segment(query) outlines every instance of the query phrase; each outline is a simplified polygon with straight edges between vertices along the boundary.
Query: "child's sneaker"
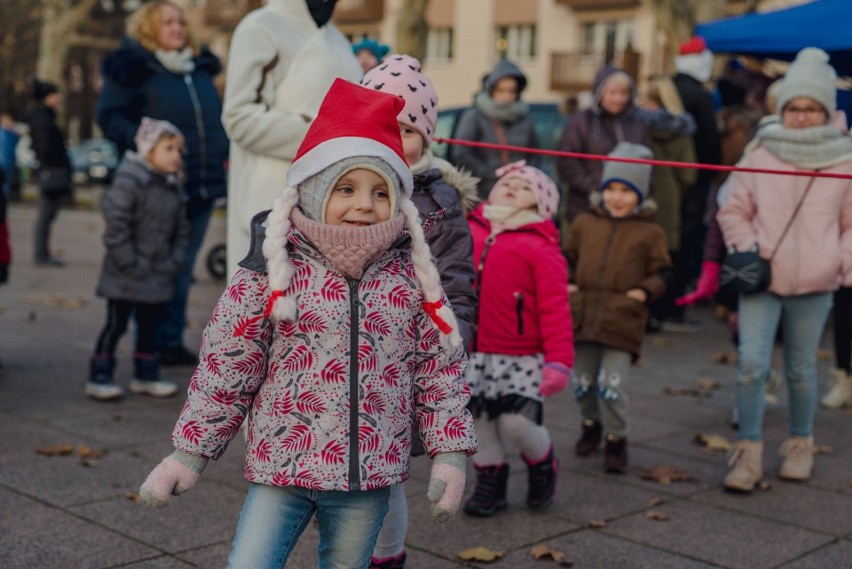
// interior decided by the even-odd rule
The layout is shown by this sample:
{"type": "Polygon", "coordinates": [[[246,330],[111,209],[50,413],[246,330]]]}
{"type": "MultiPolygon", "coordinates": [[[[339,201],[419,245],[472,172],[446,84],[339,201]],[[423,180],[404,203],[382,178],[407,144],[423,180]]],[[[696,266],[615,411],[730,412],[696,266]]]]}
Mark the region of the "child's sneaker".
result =
{"type": "Polygon", "coordinates": [[[153,397],[169,397],[173,395],[177,392],[178,388],[177,384],[163,380],[149,381],[136,379],[132,379],[130,383],[130,391],[135,394],[141,394],[153,397]]]}
{"type": "Polygon", "coordinates": [[[93,356],[90,360],[90,372],[89,379],[84,388],[85,395],[94,399],[102,401],[118,399],[122,396],[123,392],[122,388],[113,382],[113,374],[115,366],[115,358],[111,357],[93,356]]]}
{"type": "Polygon", "coordinates": [[[785,458],[779,473],[779,477],[789,480],[798,481],[805,481],[810,479],[812,475],[814,465],[813,450],[813,438],[793,436],[785,441],[780,447],[779,454],[785,458]]]}

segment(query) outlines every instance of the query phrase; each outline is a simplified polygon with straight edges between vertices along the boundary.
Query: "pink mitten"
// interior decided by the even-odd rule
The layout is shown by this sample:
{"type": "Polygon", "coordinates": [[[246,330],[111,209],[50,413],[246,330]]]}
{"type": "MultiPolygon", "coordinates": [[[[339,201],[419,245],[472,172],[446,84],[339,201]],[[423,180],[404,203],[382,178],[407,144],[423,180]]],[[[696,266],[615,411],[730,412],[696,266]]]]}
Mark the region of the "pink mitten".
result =
{"type": "Polygon", "coordinates": [[[437,454],[433,461],[427,493],[427,497],[431,503],[431,516],[435,522],[444,523],[452,518],[458,510],[464,491],[466,473],[465,475],[466,454],[460,451],[437,454]]]}
{"type": "Polygon", "coordinates": [[[560,392],[567,386],[570,379],[570,368],[564,364],[557,362],[548,362],[544,364],[542,372],[542,379],[539,391],[545,398],[560,392]]]}
{"type": "Polygon", "coordinates": [[[677,298],[674,303],[679,306],[691,305],[700,300],[706,299],[711,297],[717,293],[719,289],[719,282],[720,264],[713,261],[704,261],[702,264],[701,272],[694,292],[677,298]]]}
{"type": "Polygon", "coordinates": [[[206,465],[208,459],[182,451],[177,450],[164,459],[148,476],[142,485],[139,492],[140,499],[151,508],[158,509],[164,508],[172,495],[177,496],[190,489],[195,483],[206,465]]]}

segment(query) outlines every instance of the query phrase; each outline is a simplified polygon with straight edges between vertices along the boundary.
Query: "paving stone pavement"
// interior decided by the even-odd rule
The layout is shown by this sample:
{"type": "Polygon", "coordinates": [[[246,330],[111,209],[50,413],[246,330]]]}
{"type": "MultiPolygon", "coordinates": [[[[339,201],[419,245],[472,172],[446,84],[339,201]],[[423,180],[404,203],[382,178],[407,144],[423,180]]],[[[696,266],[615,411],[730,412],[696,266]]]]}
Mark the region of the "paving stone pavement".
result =
{"type": "MultiPolygon", "coordinates": [[[[544,411],[562,467],[557,504],[543,512],[529,512],[524,506],[526,477],[522,461],[512,456],[508,510],[485,520],[460,515],[442,527],[430,521],[425,492],[430,465],[426,458],[415,459],[406,489],[411,509],[408,536],[409,569],[449,569],[454,567],[535,568],[559,567],[554,561],[534,560],[529,549],[540,543],[562,552],[575,568],[852,568],[852,412],[818,410],[815,441],[834,450],[817,457],[815,477],[806,484],[784,483],[775,475],[780,462],[776,450],[785,437],[786,394],[768,410],[765,423],[767,479],[771,487],[748,496],[725,494],[720,487],[726,468],[723,454],[709,454],[692,440],[699,433],[734,437],[729,422],[733,396],[734,367],[713,363],[714,354],[732,350],[724,325],[715,320],[709,308],[698,308],[704,330],[691,334],[657,334],[647,338],[644,357],[631,376],[630,472],[620,476],[602,473],[601,457],[577,458],[571,450],[580,428],[577,407],[570,392],[548,399],[544,411]],[[669,465],[688,472],[695,480],[664,485],[640,478],[644,468],[669,465]],[[698,379],[716,379],[721,385],[706,398],[663,395],[664,388],[694,388],[698,379]],[[478,545],[505,553],[493,564],[461,562],[456,553],[478,545]],[[668,521],[653,521],[644,516],[650,508],[668,514],[668,521]],[[604,528],[589,527],[592,520],[604,521],[604,528]]],[[[88,356],[104,318],[104,302],[93,294],[101,256],[101,217],[92,207],[61,212],[54,229],[54,246],[68,264],[62,269],[34,267],[30,261],[34,207],[15,203],[8,214],[14,255],[10,284],[0,287],[0,354],[5,368],[0,376],[0,566],[6,569],[130,567],[136,569],[223,568],[247,486],[242,476],[244,443],[238,437],[222,459],[208,467],[196,487],[159,513],[129,499],[152,467],[170,451],[169,435],[183,403],[183,396],[160,401],[131,395],[116,403],[97,403],[82,396],[88,356]],[[37,449],[65,445],[106,452],[98,459],[82,460],[75,454],[48,457],[37,454],[37,449]]],[[[187,343],[194,347],[224,283],[212,280],[199,263],[190,304],[187,343]]],[[[311,525],[302,538],[287,567],[316,568],[316,531],[311,525]]],[[[132,351],[128,334],[119,346],[117,380],[126,385],[130,377],[132,351]]],[[[214,218],[204,250],[224,239],[224,219],[214,218]]],[[[166,368],[165,376],[186,388],[192,369],[166,368]]],[[[820,361],[820,394],[826,391],[829,361],[820,361]]]]}

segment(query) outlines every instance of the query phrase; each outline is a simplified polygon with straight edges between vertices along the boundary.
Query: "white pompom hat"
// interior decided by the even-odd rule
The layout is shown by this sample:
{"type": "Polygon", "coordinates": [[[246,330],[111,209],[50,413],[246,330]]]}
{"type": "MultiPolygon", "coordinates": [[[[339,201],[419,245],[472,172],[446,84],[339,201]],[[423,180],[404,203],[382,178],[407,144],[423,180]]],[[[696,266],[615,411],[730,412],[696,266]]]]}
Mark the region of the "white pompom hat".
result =
{"type": "Polygon", "coordinates": [[[266,258],[271,293],[264,315],[292,321],[296,316],[296,298],[286,294],[295,271],[286,250],[287,236],[291,228],[290,213],[299,202],[299,186],[335,163],[356,156],[378,158],[385,162],[398,177],[402,186],[396,209],[402,212],[412,241],[411,252],[415,274],[424,295],[423,308],[440,332],[443,345],[455,347],[462,343],[452,308],[443,302],[439,274],[432,261],[431,252],[424,236],[417,209],[410,199],[413,189],[413,176],[405,160],[397,118],[405,103],[400,97],[359,86],[338,78],[333,82],[288,171],[288,187],[274,203],[267,219],[266,238],[263,245],[263,253],[266,258]]]}

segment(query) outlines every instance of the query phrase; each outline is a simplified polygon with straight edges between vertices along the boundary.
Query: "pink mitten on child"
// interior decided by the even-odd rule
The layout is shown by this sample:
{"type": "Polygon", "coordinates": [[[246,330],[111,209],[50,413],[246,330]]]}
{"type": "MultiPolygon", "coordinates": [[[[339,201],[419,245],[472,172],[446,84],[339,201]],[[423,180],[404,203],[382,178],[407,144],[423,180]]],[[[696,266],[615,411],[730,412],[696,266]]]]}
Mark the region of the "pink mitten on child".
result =
{"type": "Polygon", "coordinates": [[[542,379],[539,391],[544,397],[548,397],[564,390],[570,379],[570,368],[564,364],[557,362],[548,362],[544,364],[542,372],[542,379]]]}
{"type": "Polygon", "coordinates": [[[703,261],[699,278],[697,282],[695,291],[677,298],[674,303],[678,306],[682,306],[691,305],[700,300],[710,298],[718,292],[719,288],[719,284],[720,264],[713,261],[703,261]]]}
{"type": "Polygon", "coordinates": [[[460,451],[439,454],[435,456],[431,470],[430,479],[427,493],[427,497],[431,503],[431,516],[435,522],[444,523],[452,518],[458,510],[464,492],[465,482],[466,453],[460,451]]]}
{"type": "Polygon", "coordinates": [[[161,509],[165,507],[172,495],[177,496],[190,489],[195,483],[208,462],[206,458],[179,450],[175,450],[172,454],[165,458],[148,476],[140,488],[139,494],[141,501],[153,509],[161,509]]]}

